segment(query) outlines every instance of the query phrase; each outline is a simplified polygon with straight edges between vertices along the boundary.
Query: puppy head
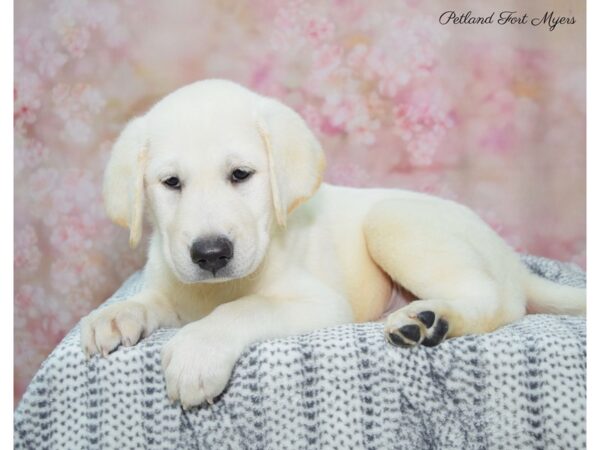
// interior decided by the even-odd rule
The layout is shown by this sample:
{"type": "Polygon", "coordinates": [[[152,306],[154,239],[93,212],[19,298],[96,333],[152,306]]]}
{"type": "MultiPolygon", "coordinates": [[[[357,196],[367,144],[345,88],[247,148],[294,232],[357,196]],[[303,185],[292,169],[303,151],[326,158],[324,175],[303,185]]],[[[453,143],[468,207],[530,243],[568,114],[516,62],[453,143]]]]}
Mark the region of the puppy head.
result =
{"type": "Polygon", "coordinates": [[[298,114],[276,100],[263,97],[233,83],[220,80],[206,80],[183,87],[161,100],[146,114],[131,121],[116,141],[105,173],[104,196],[108,214],[118,224],[130,228],[130,245],[136,246],[141,239],[144,204],[161,244],[164,259],[177,277],[184,283],[217,282],[244,277],[254,272],[265,256],[273,227],[285,225],[288,214],[314,193],[319,186],[324,168],[324,156],[318,141],[298,114]]]}

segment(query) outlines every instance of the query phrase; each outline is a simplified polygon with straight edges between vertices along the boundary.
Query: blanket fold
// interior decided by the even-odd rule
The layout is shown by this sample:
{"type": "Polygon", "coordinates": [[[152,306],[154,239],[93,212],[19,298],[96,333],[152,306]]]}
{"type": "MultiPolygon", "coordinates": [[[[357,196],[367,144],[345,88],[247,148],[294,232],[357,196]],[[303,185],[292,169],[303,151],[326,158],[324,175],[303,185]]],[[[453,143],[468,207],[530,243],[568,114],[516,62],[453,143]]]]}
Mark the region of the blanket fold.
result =
{"type": "MultiPolygon", "coordinates": [[[[15,412],[15,448],[23,449],[374,449],[516,449],[585,448],[586,372],[586,318],[565,316],[531,315],[489,334],[452,339],[434,348],[401,349],[386,344],[380,323],[349,324],[284,339],[271,340],[250,346],[238,361],[228,387],[212,406],[205,405],[186,411],[168,401],[160,366],[160,349],[177,330],[163,328],[131,348],[119,348],[106,359],[96,356],[86,361],[79,345],[79,327],[74,328],[43,363],[15,412]]],[[[532,271],[559,283],[585,287],[585,274],[577,267],[533,256],[522,257],[532,271]]],[[[141,289],[141,275],[137,272],[109,300],[120,301],[141,289]]]]}

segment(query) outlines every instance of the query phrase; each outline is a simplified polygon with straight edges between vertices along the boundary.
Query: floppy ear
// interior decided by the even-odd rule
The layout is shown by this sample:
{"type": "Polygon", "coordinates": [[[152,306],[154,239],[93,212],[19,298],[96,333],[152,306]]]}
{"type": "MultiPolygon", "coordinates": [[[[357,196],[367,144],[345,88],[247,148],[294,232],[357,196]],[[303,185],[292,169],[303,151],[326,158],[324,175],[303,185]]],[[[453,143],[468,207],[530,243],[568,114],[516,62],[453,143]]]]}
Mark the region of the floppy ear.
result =
{"type": "Polygon", "coordinates": [[[320,186],[325,166],[325,159],[323,151],[318,141],[299,114],[283,104],[273,99],[264,98],[260,108],[257,126],[264,143],[268,156],[272,196],[276,218],[279,225],[285,226],[287,215],[302,203],[310,198],[320,186]]]}
{"type": "Polygon", "coordinates": [[[144,187],[144,177],[147,155],[147,136],[144,118],[140,117],[130,121],[121,133],[113,146],[110,158],[105,171],[103,190],[104,202],[109,217],[118,225],[129,228],[130,232],[129,244],[134,249],[141,240],[143,221],[144,187]]]}

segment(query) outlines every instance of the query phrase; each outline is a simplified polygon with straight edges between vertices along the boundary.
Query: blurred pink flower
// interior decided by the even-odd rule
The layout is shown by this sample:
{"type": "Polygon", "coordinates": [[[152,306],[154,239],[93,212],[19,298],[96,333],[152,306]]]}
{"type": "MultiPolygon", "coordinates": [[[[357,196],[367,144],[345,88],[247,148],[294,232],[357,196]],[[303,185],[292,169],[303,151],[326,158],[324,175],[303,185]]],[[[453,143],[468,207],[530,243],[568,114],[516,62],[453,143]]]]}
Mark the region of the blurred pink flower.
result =
{"type": "Polygon", "coordinates": [[[328,181],[334,184],[344,186],[363,187],[368,186],[370,177],[368,172],[364,168],[357,164],[342,158],[341,160],[337,158],[329,161],[327,171],[327,177],[328,181]]]}
{"type": "Polygon", "coordinates": [[[94,135],[93,129],[90,123],[95,115],[101,113],[106,104],[106,100],[99,90],[83,83],[78,83],[71,85],[62,83],[54,86],[52,90],[52,97],[56,113],[63,122],[63,129],[61,135],[65,140],[81,144],[89,142],[93,139],[94,135]]]}
{"type": "Polygon", "coordinates": [[[388,54],[386,51],[380,48],[373,48],[366,56],[364,63],[364,67],[366,76],[371,79],[377,80],[378,90],[384,96],[394,98],[400,91],[400,89],[407,85],[411,78],[410,69],[401,65],[396,57],[388,54]]]}
{"type": "Polygon", "coordinates": [[[38,345],[45,344],[55,345],[74,323],[77,319],[69,308],[62,307],[61,303],[48,298],[44,289],[34,285],[25,284],[18,291],[15,296],[15,305],[21,313],[22,326],[36,329],[38,333],[33,334],[28,338],[38,345]]]}
{"type": "MultiPolygon", "coordinates": [[[[24,284],[16,290],[15,297],[15,307],[23,313],[18,317],[20,318],[39,319],[45,309],[43,303],[45,294],[45,290],[38,286],[28,284],[24,284]],[[37,307],[42,306],[42,309],[37,307]]],[[[22,329],[20,327],[16,329],[22,329]]]]}
{"type": "Polygon", "coordinates": [[[39,198],[43,198],[53,190],[59,177],[59,173],[56,169],[43,167],[36,170],[29,176],[28,183],[32,194],[35,193],[35,197],[39,198]]]}
{"type": "Polygon", "coordinates": [[[30,224],[26,226],[15,230],[14,255],[14,267],[15,271],[22,271],[28,274],[35,272],[38,268],[42,259],[42,254],[39,248],[37,236],[35,230],[30,224]]]}
{"type": "Polygon", "coordinates": [[[363,71],[366,64],[366,60],[369,48],[364,44],[360,43],[353,46],[346,56],[346,64],[351,68],[358,72],[363,71]]]}
{"type": "Polygon", "coordinates": [[[424,166],[431,165],[438,150],[444,138],[455,123],[453,116],[449,108],[449,98],[439,89],[426,90],[420,89],[398,98],[394,111],[394,130],[405,143],[411,163],[417,166],[424,166]]]}
{"type": "Polygon", "coordinates": [[[49,159],[49,151],[47,146],[39,140],[22,136],[17,136],[15,140],[15,173],[19,173],[26,168],[31,169],[38,167],[49,159]]]}
{"type": "Polygon", "coordinates": [[[318,133],[321,129],[322,123],[322,117],[319,109],[312,105],[306,103],[299,108],[299,112],[306,122],[311,130],[318,133]]]}
{"type": "Polygon", "coordinates": [[[14,112],[15,128],[22,133],[24,133],[24,127],[35,122],[37,117],[36,113],[41,106],[41,80],[35,73],[25,73],[15,79],[14,98],[14,112]]]}
{"type": "Polygon", "coordinates": [[[58,222],[53,228],[50,238],[50,242],[58,253],[62,253],[66,255],[84,252],[89,252],[93,249],[94,238],[98,233],[99,224],[96,218],[84,212],[83,213],[60,218],[58,222]]]}
{"type": "Polygon", "coordinates": [[[66,27],[60,30],[60,33],[62,37],[62,43],[68,52],[75,58],[80,58],[84,56],[85,52],[88,47],[90,39],[90,32],[87,28],[81,27],[66,27]]]}
{"type": "Polygon", "coordinates": [[[52,98],[61,117],[64,121],[75,119],[80,115],[99,114],[106,104],[106,99],[99,90],[85,83],[78,83],[70,85],[62,83],[54,86],[52,90],[52,98]]]}
{"type": "Polygon", "coordinates": [[[522,252],[526,251],[523,239],[520,232],[517,227],[508,223],[507,219],[499,216],[497,211],[491,208],[476,208],[476,211],[481,218],[512,247],[515,251],[522,252]]]}
{"type": "Polygon", "coordinates": [[[336,92],[328,94],[325,98],[325,102],[322,107],[323,114],[327,117],[332,125],[338,127],[344,127],[358,112],[361,107],[359,104],[363,99],[356,95],[344,95],[341,93],[336,92]]]}
{"type": "Polygon", "coordinates": [[[481,138],[479,144],[481,148],[491,150],[495,152],[505,152],[514,148],[515,144],[515,129],[510,125],[509,124],[502,126],[493,126],[487,129],[485,133],[481,138]]]}
{"type": "Polygon", "coordinates": [[[342,61],[342,57],[343,51],[341,46],[335,45],[325,44],[315,48],[313,55],[313,63],[314,73],[317,77],[324,78],[330,75],[333,71],[339,67],[342,61]]]}
{"type": "Polygon", "coordinates": [[[53,41],[44,41],[38,55],[38,59],[37,63],[40,74],[50,79],[54,78],[62,67],[66,64],[68,60],[67,56],[58,50],[53,41]]]}
{"type": "Polygon", "coordinates": [[[199,78],[228,77],[266,95],[274,96],[296,109],[318,135],[328,158],[327,181],[356,186],[386,186],[420,190],[470,204],[510,242],[521,250],[585,264],[585,60],[584,23],[569,26],[571,33],[539,35],[538,30],[519,28],[513,41],[486,28],[458,29],[440,26],[427,2],[390,0],[377,4],[352,0],[317,2],[302,0],[259,0],[249,3],[179,1],[174,9],[173,3],[99,0],[54,0],[50,2],[15,1],[14,133],[15,137],[15,399],[19,396],[41,361],[78,318],[106,299],[127,276],[144,265],[145,248],[129,251],[127,231],[110,223],[104,212],[101,191],[103,170],[115,137],[129,118],[142,113],[162,95],[199,78]]]}
{"type": "Polygon", "coordinates": [[[330,40],[333,36],[335,31],[335,25],[331,21],[326,18],[320,17],[313,17],[308,20],[305,29],[306,36],[308,40],[315,44],[330,40]]]}
{"type": "Polygon", "coordinates": [[[91,125],[85,121],[80,119],[73,118],[73,119],[68,120],[65,124],[63,131],[61,135],[65,140],[69,140],[76,143],[83,144],[87,143],[91,141],[93,136],[93,131],[91,125]]]}
{"type": "Polygon", "coordinates": [[[99,89],[92,87],[88,85],[84,85],[79,96],[79,100],[83,106],[89,111],[95,114],[101,113],[106,104],[106,100],[105,98],[99,89]]]}

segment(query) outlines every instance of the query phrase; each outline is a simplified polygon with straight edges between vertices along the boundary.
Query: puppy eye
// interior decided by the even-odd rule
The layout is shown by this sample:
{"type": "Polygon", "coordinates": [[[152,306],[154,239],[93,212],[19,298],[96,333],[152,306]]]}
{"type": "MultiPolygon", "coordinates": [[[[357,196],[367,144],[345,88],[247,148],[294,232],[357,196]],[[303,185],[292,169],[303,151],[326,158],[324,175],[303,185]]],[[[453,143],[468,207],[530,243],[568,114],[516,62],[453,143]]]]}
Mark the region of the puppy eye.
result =
{"type": "Polygon", "coordinates": [[[238,183],[243,182],[249,179],[254,172],[251,170],[239,168],[234,170],[231,174],[230,178],[232,183],[238,183]]]}
{"type": "Polygon", "coordinates": [[[178,177],[173,176],[166,179],[162,181],[162,184],[171,189],[180,190],[181,190],[181,183],[178,177]]]}

